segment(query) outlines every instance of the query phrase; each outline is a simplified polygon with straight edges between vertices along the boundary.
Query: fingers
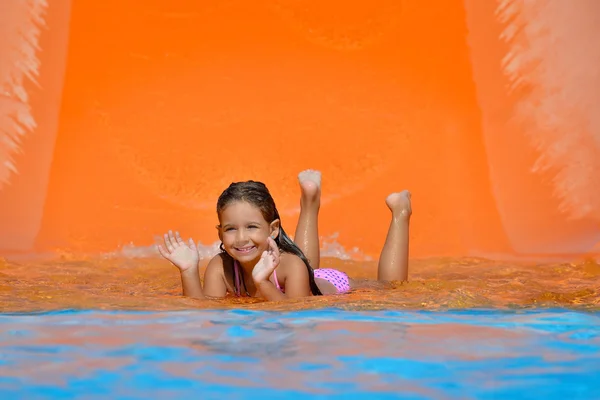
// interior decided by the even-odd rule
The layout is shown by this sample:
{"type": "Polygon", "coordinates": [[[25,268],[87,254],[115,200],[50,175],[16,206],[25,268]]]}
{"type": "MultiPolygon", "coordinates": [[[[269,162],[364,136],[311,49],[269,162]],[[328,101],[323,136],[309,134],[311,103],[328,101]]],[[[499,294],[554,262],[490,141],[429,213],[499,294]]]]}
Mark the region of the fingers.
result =
{"type": "Polygon", "coordinates": [[[178,232],[173,233],[173,231],[169,229],[168,233],[164,234],[164,237],[165,245],[168,251],[171,252],[175,249],[180,246],[185,245],[185,243],[181,236],[178,232]]]}
{"type": "Polygon", "coordinates": [[[165,247],[168,252],[169,253],[173,252],[175,248],[174,247],[172,244],[169,236],[168,233],[165,233],[164,235],[164,239],[165,247]]]}
{"type": "Polygon", "coordinates": [[[278,254],[278,247],[274,239],[270,237],[268,239],[269,251],[273,252],[273,253],[277,252],[278,254]]]}
{"type": "Polygon", "coordinates": [[[170,244],[174,248],[178,246],[177,240],[176,240],[172,230],[169,230],[168,232],[168,236],[170,244]]]}
{"type": "MultiPolygon", "coordinates": [[[[186,242],[182,238],[179,232],[176,231],[174,234],[172,230],[169,230],[168,233],[163,234],[165,246],[163,247],[159,245],[159,252],[165,257],[169,255],[176,249],[181,246],[186,246],[186,242]],[[166,253],[162,254],[160,247],[166,253]]],[[[187,246],[193,250],[197,250],[197,247],[192,238],[188,240],[187,246]]]]}
{"type": "Polygon", "coordinates": [[[169,252],[173,251],[173,246],[171,245],[169,237],[167,233],[166,233],[163,235],[164,239],[165,247],[168,251],[169,252]]]}
{"type": "Polygon", "coordinates": [[[171,231],[168,231],[168,232],[164,234],[164,239],[166,248],[170,251],[172,251],[173,247],[174,247],[172,242],[171,241],[171,231]]]}
{"type": "Polygon", "coordinates": [[[178,245],[184,245],[185,243],[183,239],[181,237],[179,233],[180,232],[175,232],[175,238],[178,245]]]}
{"type": "Polygon", "coordinates": [[[272,251],[266,250],[268,251],[264,251],[261,256],[261,261],[263,261],[263,265],[269,269],[273,267],[274,263],[274,258],[272,253],[270,252],[272,251]]]}
{"type": "Polygon", "coordinates": [[[159,253],[162,254],[160,255],[166,259],[169,259],[170,254],[167,252],[163,246],[159,244],[160,245],[157,245],[159,253]]]}
{"type": "Polygon", "coordinates": [[[280,252],[278,247],[277,244],[274,239],[270,238],[269,239],[269,248],[270,252],[272,255],[274,264],[277,265],[279,264],[280,256],[280,252]]]}

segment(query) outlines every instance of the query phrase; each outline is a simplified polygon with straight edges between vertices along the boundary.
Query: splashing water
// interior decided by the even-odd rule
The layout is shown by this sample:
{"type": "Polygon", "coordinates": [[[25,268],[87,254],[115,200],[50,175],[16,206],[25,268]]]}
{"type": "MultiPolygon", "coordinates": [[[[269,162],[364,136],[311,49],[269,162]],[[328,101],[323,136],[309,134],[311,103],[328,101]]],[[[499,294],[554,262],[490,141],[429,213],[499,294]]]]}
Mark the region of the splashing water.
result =
{"type": "Polygon", "coordinates": [[[180,277],[175,267],[163,259],[153,256],[154,249],[129,247],[129,256],[123,251],[105,255],[54,254],[47,258],[0,260],[0,309],[7,311],[39,311],[73,309],[132,310],[165,310],[242,308],[284,311],[333,307],[353,310],[410,309],[467,309],[483,307],[501,309],[513,309],[547,307],[565,307],[573,309],[600,310],[600,266],[596,260],[584,259],[571,262],[559,261],[505,261],[477,258],[446,258],[412,259],[410,265],[410,282],[405,284],[393,283],[384,285],[376,282],[377,261],[360,261],[329,257],[322,259],[321,268],[335,268],[346,272],[359,283],[359,288],[346,295],[334,296],[319,296],[282,302],[266,302],[260,299],[227,297],[220,300],[201,301],[182,297],[180,277]]]}
{"type": "MultiPolygon", "coordinates": [[[[322,257],[344,260],[365,261],[372,261],[372,257],[363,253],[358,247],[347,249],[337,241],[339,234],[338,232],[326,237],[321,237],[322,244],[321,253],[322,257]]],[[[151,257],[155,257],[160,255],[155,245],[147,246],[138,246],[131,243],[123,246],[118,250],[105,255],[108,257],[144,258],[151,257]]],[[[204,260],[208,260],[220,252],[220,242],[217,241],[211,244],[205,244],[201,242],[196,243],[200,255],[200,259],[204,260]]],[[[154,240],[156,244],[162,242],[162,237],[155,236],[154,240]]]]}

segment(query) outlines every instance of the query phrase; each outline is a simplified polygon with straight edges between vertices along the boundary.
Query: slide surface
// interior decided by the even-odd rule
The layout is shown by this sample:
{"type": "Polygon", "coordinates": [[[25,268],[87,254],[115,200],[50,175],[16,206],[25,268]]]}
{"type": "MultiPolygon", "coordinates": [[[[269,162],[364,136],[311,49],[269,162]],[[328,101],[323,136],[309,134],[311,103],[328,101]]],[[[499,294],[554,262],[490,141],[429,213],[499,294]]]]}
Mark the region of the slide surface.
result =
{"type": "Polygon", "coordinates": [[[324,181],[319,233],[347,249],[377,258],[391,217],[383,201],[389,192],[407,189],[413,192],[414,214],[411,226],[411,254],[416,257],[444,255],[524,256],[585,254],[597,251],[600,240],[600,121],[598,111],[600,95],[598,27],[592,17],[598,14],[599,2],[582,0],[573,8],[567,2],[467,0],[398,1],[236,0],[117,1],[65,0],[29,1],[7,0],[0,7],[0,54],[0,252],[43,252],[64,249],[81,252],[110,252],[127,245],[150,246],[158,235],[172,228],[209,246],[217,240],[215,206],[218,195],[230,182],[251,179],[265,181],[275,198],[287,231],[293,232],[300,204],[296,174],[306,168],[322,170],[324,181]]]}

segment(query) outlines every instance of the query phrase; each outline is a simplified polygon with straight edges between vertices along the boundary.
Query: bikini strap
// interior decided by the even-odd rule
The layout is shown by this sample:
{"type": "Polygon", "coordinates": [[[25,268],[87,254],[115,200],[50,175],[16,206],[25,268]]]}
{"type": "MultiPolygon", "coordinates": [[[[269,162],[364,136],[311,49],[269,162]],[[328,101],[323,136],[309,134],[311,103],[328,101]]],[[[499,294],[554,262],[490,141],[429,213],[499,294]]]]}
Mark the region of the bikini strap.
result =
{"type": "Polygon", "coordinates": [[[281,288],[278,281],[276,271],[275,269],[273,272],[273,278],[274,278],[277,289],[279,289],[281,292],[281,288]]]}
{"type": "MultiPolygon", "coordinates": [[[[241,281],[239,267],[240,269],[238,262],[234,258],[233,262],[234,270],[234,285],[235,295],[238,297],[242,296],[241,295],[241,281]]],[[[273,271],[273,276],[277,289],[283,292],[279,284],[279,282],[277,278],[276,270],[273,271]]]]}

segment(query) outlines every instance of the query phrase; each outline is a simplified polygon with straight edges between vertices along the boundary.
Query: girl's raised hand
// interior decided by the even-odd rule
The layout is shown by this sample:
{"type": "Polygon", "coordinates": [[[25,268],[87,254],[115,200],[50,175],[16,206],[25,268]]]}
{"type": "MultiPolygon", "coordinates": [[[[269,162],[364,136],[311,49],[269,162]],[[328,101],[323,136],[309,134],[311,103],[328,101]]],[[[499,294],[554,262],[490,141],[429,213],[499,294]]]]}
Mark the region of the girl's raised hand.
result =
{"type": "Polygon", "coordinates": [[[280,263],[280,253],[277,245],[275,241],[269,236],[268,241],[269,246],[268,250],[264,251],[259,262],[255,266],[252,272],[252,276],[255,283],[259,283],[268,280],[271,275],[280,263]]]}
{"type": "Polygon", "coordinates": [[[178,231],[174,235],[171,230],[166,234],[164,234],[164,246],[159,244],[158,247],[159,253],[183,272],[191,268],[198,266],[199,258],[198,250],[192,238],[190,238],[187,243],[183,240],[178,231]]]}

